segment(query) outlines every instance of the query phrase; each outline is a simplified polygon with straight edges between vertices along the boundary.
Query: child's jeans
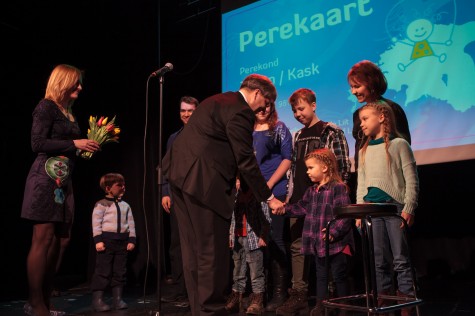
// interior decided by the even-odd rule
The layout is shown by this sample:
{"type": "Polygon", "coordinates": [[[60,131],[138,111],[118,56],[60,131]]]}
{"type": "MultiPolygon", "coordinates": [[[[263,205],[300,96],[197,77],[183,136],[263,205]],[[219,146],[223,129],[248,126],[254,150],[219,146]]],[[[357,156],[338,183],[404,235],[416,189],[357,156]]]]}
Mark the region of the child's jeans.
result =
{"type": "MultiPolygon", "coordinates": [[[[407,241],[404,234],[404,230],[400,228],[402,223],[400,219],[393,217],[372,218],[373,228],[373,234],[376,274],[378,292],[389,291],[392,285],[391,272],[391,263],[395,272],[397,275],[397,283],[399,291],[405,294],[413,294],[413,286],[411,268],[407,241]],[[392,256],[392,262],[388,262],[384,249],[389,249],[392,256]]],[[[400,216],[403,205],[398,204],[398,213],[400,216]]]]}
{"type": "MultiPolygon", "coordinates": [[[[340,297],[349,295],[349,290],[347,274],[348,269],[347,259],[348,261],[347,255],[342,252],[329,256],[330,269],[333,279],[334,283],[336,287],[337,296],[340,297]]],[[[322,258],[315,256],[316,272],[316,285],[317,283],[316,294],[317,300],[322,300],[328,297],[328,278],[326,266],[326,258],[322,256],[322,258]]]]}
{"type": "Polygon", "coordinates": [[[264,255],[262,249],[249,250],[249,246],[247,237],[236,237],[233,252],[234,267],[233,274],[233,284],[232,289],[237,292],[244,293],[246,289],[246,281],[247,265],[249,265],[251,284],[253,293],[262,293],[265,291],[264,260],[264,255]]]}

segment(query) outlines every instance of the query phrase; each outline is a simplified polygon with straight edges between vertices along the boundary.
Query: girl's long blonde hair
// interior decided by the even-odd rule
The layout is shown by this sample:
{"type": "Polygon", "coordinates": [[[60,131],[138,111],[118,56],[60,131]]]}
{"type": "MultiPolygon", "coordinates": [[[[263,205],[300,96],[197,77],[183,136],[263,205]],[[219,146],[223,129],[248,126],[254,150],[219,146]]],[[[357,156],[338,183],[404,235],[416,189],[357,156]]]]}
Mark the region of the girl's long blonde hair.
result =
{"type": "MultiPolygon", "coordinates": [[[[365,109],[372,109],[376,115],[381,115],[385,118],[381,124],[382,125],[383,137],[385,145],[386,154],[388,162],[389,167],[391,162],[390,160],[389,147],[391,138],[396,137],[401,137],[396,127],[395,117],[393,112],[391,108],[385,101],[380,100],[373,102],[369,102],[360,108],[360,112],[365,109]]],[[[361,163],[364,164],[365,157],[365,153],[371,139],[370,137],[367,137],[365,142],[362,147],[361,152],[361,163]]]]}
{"type": "MultiPolygon", "coordinates": [[[[53,101],[58,104],[63,104],[65,100],[67,100],[70,94],[76,86],[78,84],[82,84],[82,72],[77,68],[73,66],[65,64],[60,64],[54,68],[49,78],[46,89],[45,98],[53,101]]],[[[72,106],[74,100],[70,100],[67,105],[68,107],[72,106]]]]}
{"type": "Polygon", "coordinates": [[[338,164],[335,156],[333,152],[327,148],[320,148],[322,149],[317,149],[309,153],[305,157],[305,161],[312,158],[316,159],[319,162],[323,164],[327,167],[329,180],[328,183],[333,182],[340,183],[345,185],[348,192],[348,187],[343,181],[338,171],[338,164]]]}

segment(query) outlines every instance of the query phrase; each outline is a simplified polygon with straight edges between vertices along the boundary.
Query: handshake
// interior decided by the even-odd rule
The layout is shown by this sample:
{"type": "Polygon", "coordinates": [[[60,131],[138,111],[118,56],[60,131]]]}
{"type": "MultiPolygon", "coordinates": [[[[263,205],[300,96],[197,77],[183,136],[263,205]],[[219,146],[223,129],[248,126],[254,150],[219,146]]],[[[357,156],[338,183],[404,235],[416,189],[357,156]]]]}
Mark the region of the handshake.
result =
{"type": "Polygon", "coordinates": [[[285,215],[286,211],[285,210],[284,204],[283,206],[276,209],[272,209],[272,214],[277,215],[285,215]]]}
{"type": "Polygon", "coordinates": [[[284,215],[285,213],[285,207],[284,209],[285,203],[282,202],[274,197],[272,199],[268,201],[268,204],[269,206],[272,210],[272,214],[279,215],[284,215]]]}

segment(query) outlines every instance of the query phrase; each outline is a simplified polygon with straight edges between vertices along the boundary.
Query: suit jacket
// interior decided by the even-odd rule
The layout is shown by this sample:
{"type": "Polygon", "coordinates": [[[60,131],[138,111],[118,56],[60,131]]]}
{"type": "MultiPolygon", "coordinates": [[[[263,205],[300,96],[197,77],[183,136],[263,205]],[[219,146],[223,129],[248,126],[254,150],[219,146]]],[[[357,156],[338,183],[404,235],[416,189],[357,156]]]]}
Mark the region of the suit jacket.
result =
{"type": "Polygon", "coordinates": [[[180,134],[176,138],[172,146],[163,159],[163,172],[171,184],[187,194],[192,196],[213,211],[226,218],[231,218],[235,199],[235,180],[237,174],[249,184],[252,191],[258,201],[264,201],[271,196],[271,192],[267,185],[265,180],[261,173],[253,151],[252,140],[252,135],[255,119],[255,115],[240,92],[228,92],[212,96],[206,99],[198,106],[180,134]]]}

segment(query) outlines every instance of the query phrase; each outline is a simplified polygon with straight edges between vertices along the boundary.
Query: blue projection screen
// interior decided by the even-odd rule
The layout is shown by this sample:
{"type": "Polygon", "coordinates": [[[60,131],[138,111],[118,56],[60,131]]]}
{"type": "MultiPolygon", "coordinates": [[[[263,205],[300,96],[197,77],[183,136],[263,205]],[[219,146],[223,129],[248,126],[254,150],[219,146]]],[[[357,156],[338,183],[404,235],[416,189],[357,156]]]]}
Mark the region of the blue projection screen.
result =
{"type": "Polygon", "coordinates": [[[418,164],[426,164],[475,158],[475,0],[406,0],[402,1],[380,0],[284,0],[240,1],[243,5],[235,9],[237,1],[223,1],[222,26],[222,91],[236,90],[247,75],[257,73],[270,77],[277,87],[278,97],[276,104],[280,119],[294,132],[303,126],[294,119],[288,100],[293,91],[303,87],[312,89],[317,95],[317,113],[320,119],[336,123],[344,130],[348,140],[352,158],[354,154],[354,140],[352,136],[352,114],[360,105],[350,92],[346,77],[351,66],[357,62],[366,59],[377,63],[385,74],[388,81],[388,89],[384,96],[400,104],[404,109],[408,118],[412,137],[412,145],[418,164]]]}

